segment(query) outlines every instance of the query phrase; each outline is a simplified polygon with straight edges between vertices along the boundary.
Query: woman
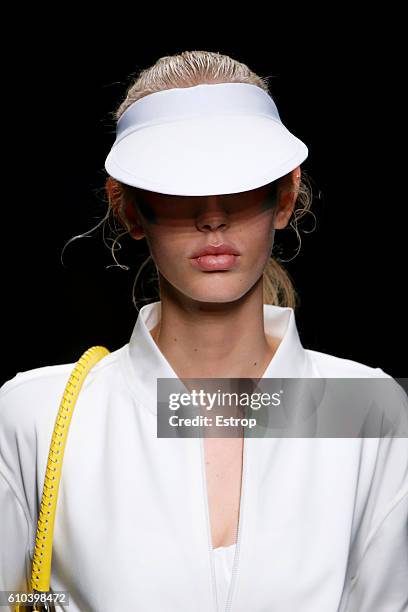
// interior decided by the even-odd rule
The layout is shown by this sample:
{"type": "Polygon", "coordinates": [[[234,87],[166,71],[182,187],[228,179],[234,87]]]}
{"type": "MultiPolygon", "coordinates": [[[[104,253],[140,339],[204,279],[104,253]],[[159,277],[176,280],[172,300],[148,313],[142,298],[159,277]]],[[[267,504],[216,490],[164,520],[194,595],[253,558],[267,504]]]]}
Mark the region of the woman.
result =
{"type": "MultiPolygon", "coordinates": [[[[80,394],[68,436],[54,535],[51,589],[70,591],[70,612],[115,610],[260,612],[266,610],[306,612],[402,612],[407,600],[408,547],[405,534],[408,511],[408,451],[405,438],[318,438],[158,435],[158,379],[390,378],[383,370],[303,348],[298,335],[294,313],[295,293],[286,272],[271,256],[275,230],[284,228],[310,206],[300,169],[308,148],[284,127],[264,81],[243,64],[214,52],[195,51],[161,59],[138,76],[117,112],[117,138],[106,161],[109,207],[135,240],[145,239],[159,276],[160,299],[141,308],[129,343],[105,357],[90,371],[80,394]]],[[[73,363],[21,372],[1,387],[0,481],[1,521],[0,585],[2,589],[27,589],[39,505],[51,433],[58,403],[73,363]]]]}

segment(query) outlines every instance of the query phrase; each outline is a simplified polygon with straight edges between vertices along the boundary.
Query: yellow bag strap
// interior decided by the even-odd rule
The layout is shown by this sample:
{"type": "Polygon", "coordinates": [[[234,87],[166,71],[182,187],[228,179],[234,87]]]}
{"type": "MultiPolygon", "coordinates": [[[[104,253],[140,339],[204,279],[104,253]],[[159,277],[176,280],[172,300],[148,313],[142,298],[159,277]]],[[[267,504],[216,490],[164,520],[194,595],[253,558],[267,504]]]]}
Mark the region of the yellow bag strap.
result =
{"type": "Polygon", "coordinates": [[[89,371],[97,362],[111,352],[103,346],[93,346],[84,352],[76,364],[66,385],[55,422],[48,458],[45,478],[37,527],[35,548],[32,566],[31,589],[40,592],[48,592],[50,588],[53,534],[62,465],[68,432],[75,404],[84,381],[89,371]]]}

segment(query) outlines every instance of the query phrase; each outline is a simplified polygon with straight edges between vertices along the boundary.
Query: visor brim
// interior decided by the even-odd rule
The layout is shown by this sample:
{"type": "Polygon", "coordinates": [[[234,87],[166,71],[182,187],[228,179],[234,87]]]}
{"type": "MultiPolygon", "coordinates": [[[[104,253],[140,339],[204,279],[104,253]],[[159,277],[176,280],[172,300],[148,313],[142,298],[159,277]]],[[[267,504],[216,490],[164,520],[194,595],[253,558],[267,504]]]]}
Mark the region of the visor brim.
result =
{"type": "Polygon", "coordinates": [[[108,174],[125,184],[164,194],[194,196],[238,193],[260,187],[276,180],[300,165],[308,157],[308,150],[305,144],[291,133],[284,125],[266,116],[226,115],[225,116],[192,118],[147,126],[127,134],[114,145],[105,162],[105,167],[108,174]]]}

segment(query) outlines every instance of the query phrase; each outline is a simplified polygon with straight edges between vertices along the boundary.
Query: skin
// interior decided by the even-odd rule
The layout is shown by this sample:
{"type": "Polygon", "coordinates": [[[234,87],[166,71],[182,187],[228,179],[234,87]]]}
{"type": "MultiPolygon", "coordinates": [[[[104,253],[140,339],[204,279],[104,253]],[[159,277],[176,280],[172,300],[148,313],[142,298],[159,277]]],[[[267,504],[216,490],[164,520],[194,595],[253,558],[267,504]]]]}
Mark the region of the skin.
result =
{"type": "MultiPolygon", "coordinates": [[[[161,194],[140,189],[136,190],[137,206],[129,199],[123,209],[116,208],[115,213],[136,241],[146,238],[153,259],[158,269],[162,307],[161,321],[151,332],[153,339],[179,378],[261,378],[279,345],[279,339],[265,334],[263,316],[263,271],[272,251],[275,230],[286,227],[294,209],[300,182],[300,167],[277,180],[277,192],[271,192],[271,185],[236,194],[180,197],[161,194]],[[218,244],[224,240],[233,243],[241,253],[237,267],[227,271],[205,272],[193,267],[189,259],[193,251],[209,243],[218,244]]],[[[213,548],[236,543],[241,489],[243,437],[208,437],[204,438],[209,513],[213,548]]]]}
{"type": "Polygon", "coordinates": [[[205,196],[173,196],[137,189],[138,207],[128,199],[123,210],[115,209],[115,213],[136,241],[146,238],[153,259],[158,269],[162,307],[161,321],[152,332],[152,337],[179,377],[261,377],[277,347],[277,340],[265,334],[263,319],[263,271],[272,250],[276,230],[286,227],[293,211],[299,187],[300,171],[299,167],[277,181],[277,193],[270,194],[270,184],[256,189],[236,194],[205,196]],[[195,249],[208,243],[217,244],[225,240],[234,243],[241,253],[237,267],[227,271],[205,272],[194,268],[188,259],[195,249]]]}

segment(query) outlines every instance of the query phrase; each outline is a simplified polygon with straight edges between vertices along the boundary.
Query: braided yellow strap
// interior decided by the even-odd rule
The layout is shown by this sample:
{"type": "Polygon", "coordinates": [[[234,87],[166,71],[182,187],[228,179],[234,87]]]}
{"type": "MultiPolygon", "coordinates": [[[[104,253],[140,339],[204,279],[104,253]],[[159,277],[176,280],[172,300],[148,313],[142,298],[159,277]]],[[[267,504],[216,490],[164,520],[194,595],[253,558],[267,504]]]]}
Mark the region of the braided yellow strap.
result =
{"type": "Polygon", "coordinates": [[[89,371],[97,362],[111,352],[103,346],[93,346],[84,352],[76,364],[66,385],[55,423],[48,457],[45,480],[42,495],[40,511],[37,526],[36,540],[32,566],[31,589],[42,592],[48,592],[50,588],[53,534],[61,472],[67,437],[75,403],[77,399],[85,378],[89,371]]]}

